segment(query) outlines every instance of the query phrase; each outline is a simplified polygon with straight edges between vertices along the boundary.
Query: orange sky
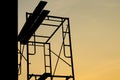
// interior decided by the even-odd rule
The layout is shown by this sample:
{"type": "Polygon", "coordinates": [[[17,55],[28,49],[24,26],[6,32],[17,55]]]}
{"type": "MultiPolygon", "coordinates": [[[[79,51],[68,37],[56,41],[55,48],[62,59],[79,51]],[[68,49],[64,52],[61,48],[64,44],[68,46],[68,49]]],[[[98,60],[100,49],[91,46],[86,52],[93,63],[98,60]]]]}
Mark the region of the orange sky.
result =
{"type": "MultiPolygon", "coordinates": [[[[71,32],[72,44],[74,64],[75,76],[75,80],[120,80],[120,0],[45,0],[48,2],[45,8],[45,9],[50,10],[50,15],[59,16],[63,16],[68,17],[70,18],[71,32]]],[[[22,27],[25,22],[25,12],[32,12],[40,0],[18,0],[18,32],[20,31],[22,27]]]]}

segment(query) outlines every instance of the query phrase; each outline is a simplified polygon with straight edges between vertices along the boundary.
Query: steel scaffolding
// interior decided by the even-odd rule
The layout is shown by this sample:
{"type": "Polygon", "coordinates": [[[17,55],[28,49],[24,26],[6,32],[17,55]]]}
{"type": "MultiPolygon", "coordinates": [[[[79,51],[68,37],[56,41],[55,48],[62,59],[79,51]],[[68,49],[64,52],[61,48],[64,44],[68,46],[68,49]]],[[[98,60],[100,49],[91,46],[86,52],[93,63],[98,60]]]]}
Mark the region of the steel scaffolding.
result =
{"type": "MultiPolygon", "coordinates": [[[[49,32],[49,35],[40,34],[39,31],[42,28],[38,28],[36,32],[36,29],[35,31],[32,35],[28,41],[22,39],[23,40],[18,40],[19,44],[20,43],[18,51],[19,62],[18,63],[18,75],[20,76],[22,72],[22,59],[23,57],[26,62],[26,75],[27,80],[55,80],[59,79],[68,80],[75,80],[74,71],[73,61],[72,48],[71,34],[70,29],[70,22],[69,18],[65,17],[61,17],[55,16],[47,15],[44,20],[45,21],[41,22],[40,26],[45,28],[46,30],[48,27],[55,28],[53,29],[52,30],[50,34],[49,32]],[[42,66],[43,70],[42,72],[38,74],[39,73],[34,73],[31,71],[32,59],[29,59],[33,56],[37,55],[40,51],[37,50],[39,49],[40,47],[43,55],[43,61],[44,65],[42,66]],[[62,71],[62,70],[58,72],[61,72],[56,74],[56,73],[59,60],[60,60],[66,64],[64,65],[67,65],[69,69],[68,74],[63,74],[61,73],[66,71],[67,70],[62,71]],[[56,49],[52,47],[54,42],[55,42],[56,45],[60,45],[59,50],[60,51],[54,52],[57,51],[53,49],[56,49]],[[61,35],[61,39],[57,39],[58,40],[53,41],[55,35],[59,38],[61,35]],[[24,48],[26,48],[25,53],[26,51],[26,56],[24,56],[24,48]],[[56,58],[56,63],[54,59],[54,58],[55,56],[56,58]],[[57,44],[58,41],[60,41],[61,42],[57,44]],[[55,34],[58,33],[59,35],[59,36],[55,34]],[[31,46],[32,48],[32,53],[31,50],[31,46]],[[25,41],[25,43],[23,42],[25,41]]],[[[26,12],[26,22],[29,18],[29,17],[33,15],[33,13],[26,12]]],[[[40,60],[38,64],[42,64],[40,60]]],[[[50,29],[51,30],[50,28],[48,31],[48,33],[50,29]]],[[[25,36],[24,38],[26,39],[25,36]]],[[[42,31],[44,31],[43,29],[42,31]]],[[[26,32],[25,34],[27,34],[26,32]]],[[[58,46],[54,46],[56,47],[58,46]]]]}

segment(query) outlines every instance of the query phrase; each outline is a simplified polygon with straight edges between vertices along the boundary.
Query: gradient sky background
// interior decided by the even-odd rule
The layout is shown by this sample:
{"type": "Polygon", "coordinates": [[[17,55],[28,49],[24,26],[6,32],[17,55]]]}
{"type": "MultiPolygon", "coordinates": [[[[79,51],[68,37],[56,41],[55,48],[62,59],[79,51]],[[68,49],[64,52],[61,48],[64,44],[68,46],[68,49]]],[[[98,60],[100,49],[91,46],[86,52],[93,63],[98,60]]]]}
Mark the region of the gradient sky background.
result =
{"type": "MultiPolygon", "coordinates": [[[[48,14],[56,16],[62,16],[69,17],[70,19],[71,30],[72,44],[74,64],[75,75],[75,79],[78,80],[120,80],[120,0],[45,0],[48,2],[45,8],[46,9],[52,11],[48,14]]],[[[20,31],[22,27],[25,22],[25,12],[33,12],[33,11],[40,0],[18,0],[18,32],[20,31]]]]}

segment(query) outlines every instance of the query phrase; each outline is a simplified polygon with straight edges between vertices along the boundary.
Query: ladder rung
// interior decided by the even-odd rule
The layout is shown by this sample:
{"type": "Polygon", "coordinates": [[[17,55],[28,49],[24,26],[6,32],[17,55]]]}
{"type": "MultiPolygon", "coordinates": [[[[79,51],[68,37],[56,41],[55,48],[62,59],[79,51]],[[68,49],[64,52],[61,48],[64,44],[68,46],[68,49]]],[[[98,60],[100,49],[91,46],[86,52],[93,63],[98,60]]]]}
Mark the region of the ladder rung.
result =
{"type": "Polygon", "coordinates": [[[47,67],[52,67],[50,66],[44,66],[47,67]]]}
{"type": "Polygon", "coordinates": [[[71,45],[66,45],[66,44],[63,46],[69,46],[71,45]]]}
{"type": "Polygon", "coordinates": [[[49,55],[44,55],[47,56],[51,56],[49,55]]]}
{"type": "Polygon", "coordinates": [[[70,33],[68,32],[62,32],[65,33],[70,33]]]}

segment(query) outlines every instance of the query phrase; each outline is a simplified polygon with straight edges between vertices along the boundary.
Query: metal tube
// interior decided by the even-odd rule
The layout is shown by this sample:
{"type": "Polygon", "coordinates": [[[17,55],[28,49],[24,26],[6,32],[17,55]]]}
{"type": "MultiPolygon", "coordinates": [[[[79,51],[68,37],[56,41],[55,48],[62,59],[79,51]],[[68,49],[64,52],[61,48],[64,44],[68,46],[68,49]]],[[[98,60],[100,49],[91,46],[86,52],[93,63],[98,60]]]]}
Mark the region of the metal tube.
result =
{"type": "Polygon", "coordinates": [[[67,19],[68,23],[69,35],[70,47],[71,58],[71,62],[72,70],[73,80],[75,80],[74,73],[74,69],[73,62],[72,49],[72,45],[71,38],[70,27],[70,23],[69,18],[67,19]]]}

